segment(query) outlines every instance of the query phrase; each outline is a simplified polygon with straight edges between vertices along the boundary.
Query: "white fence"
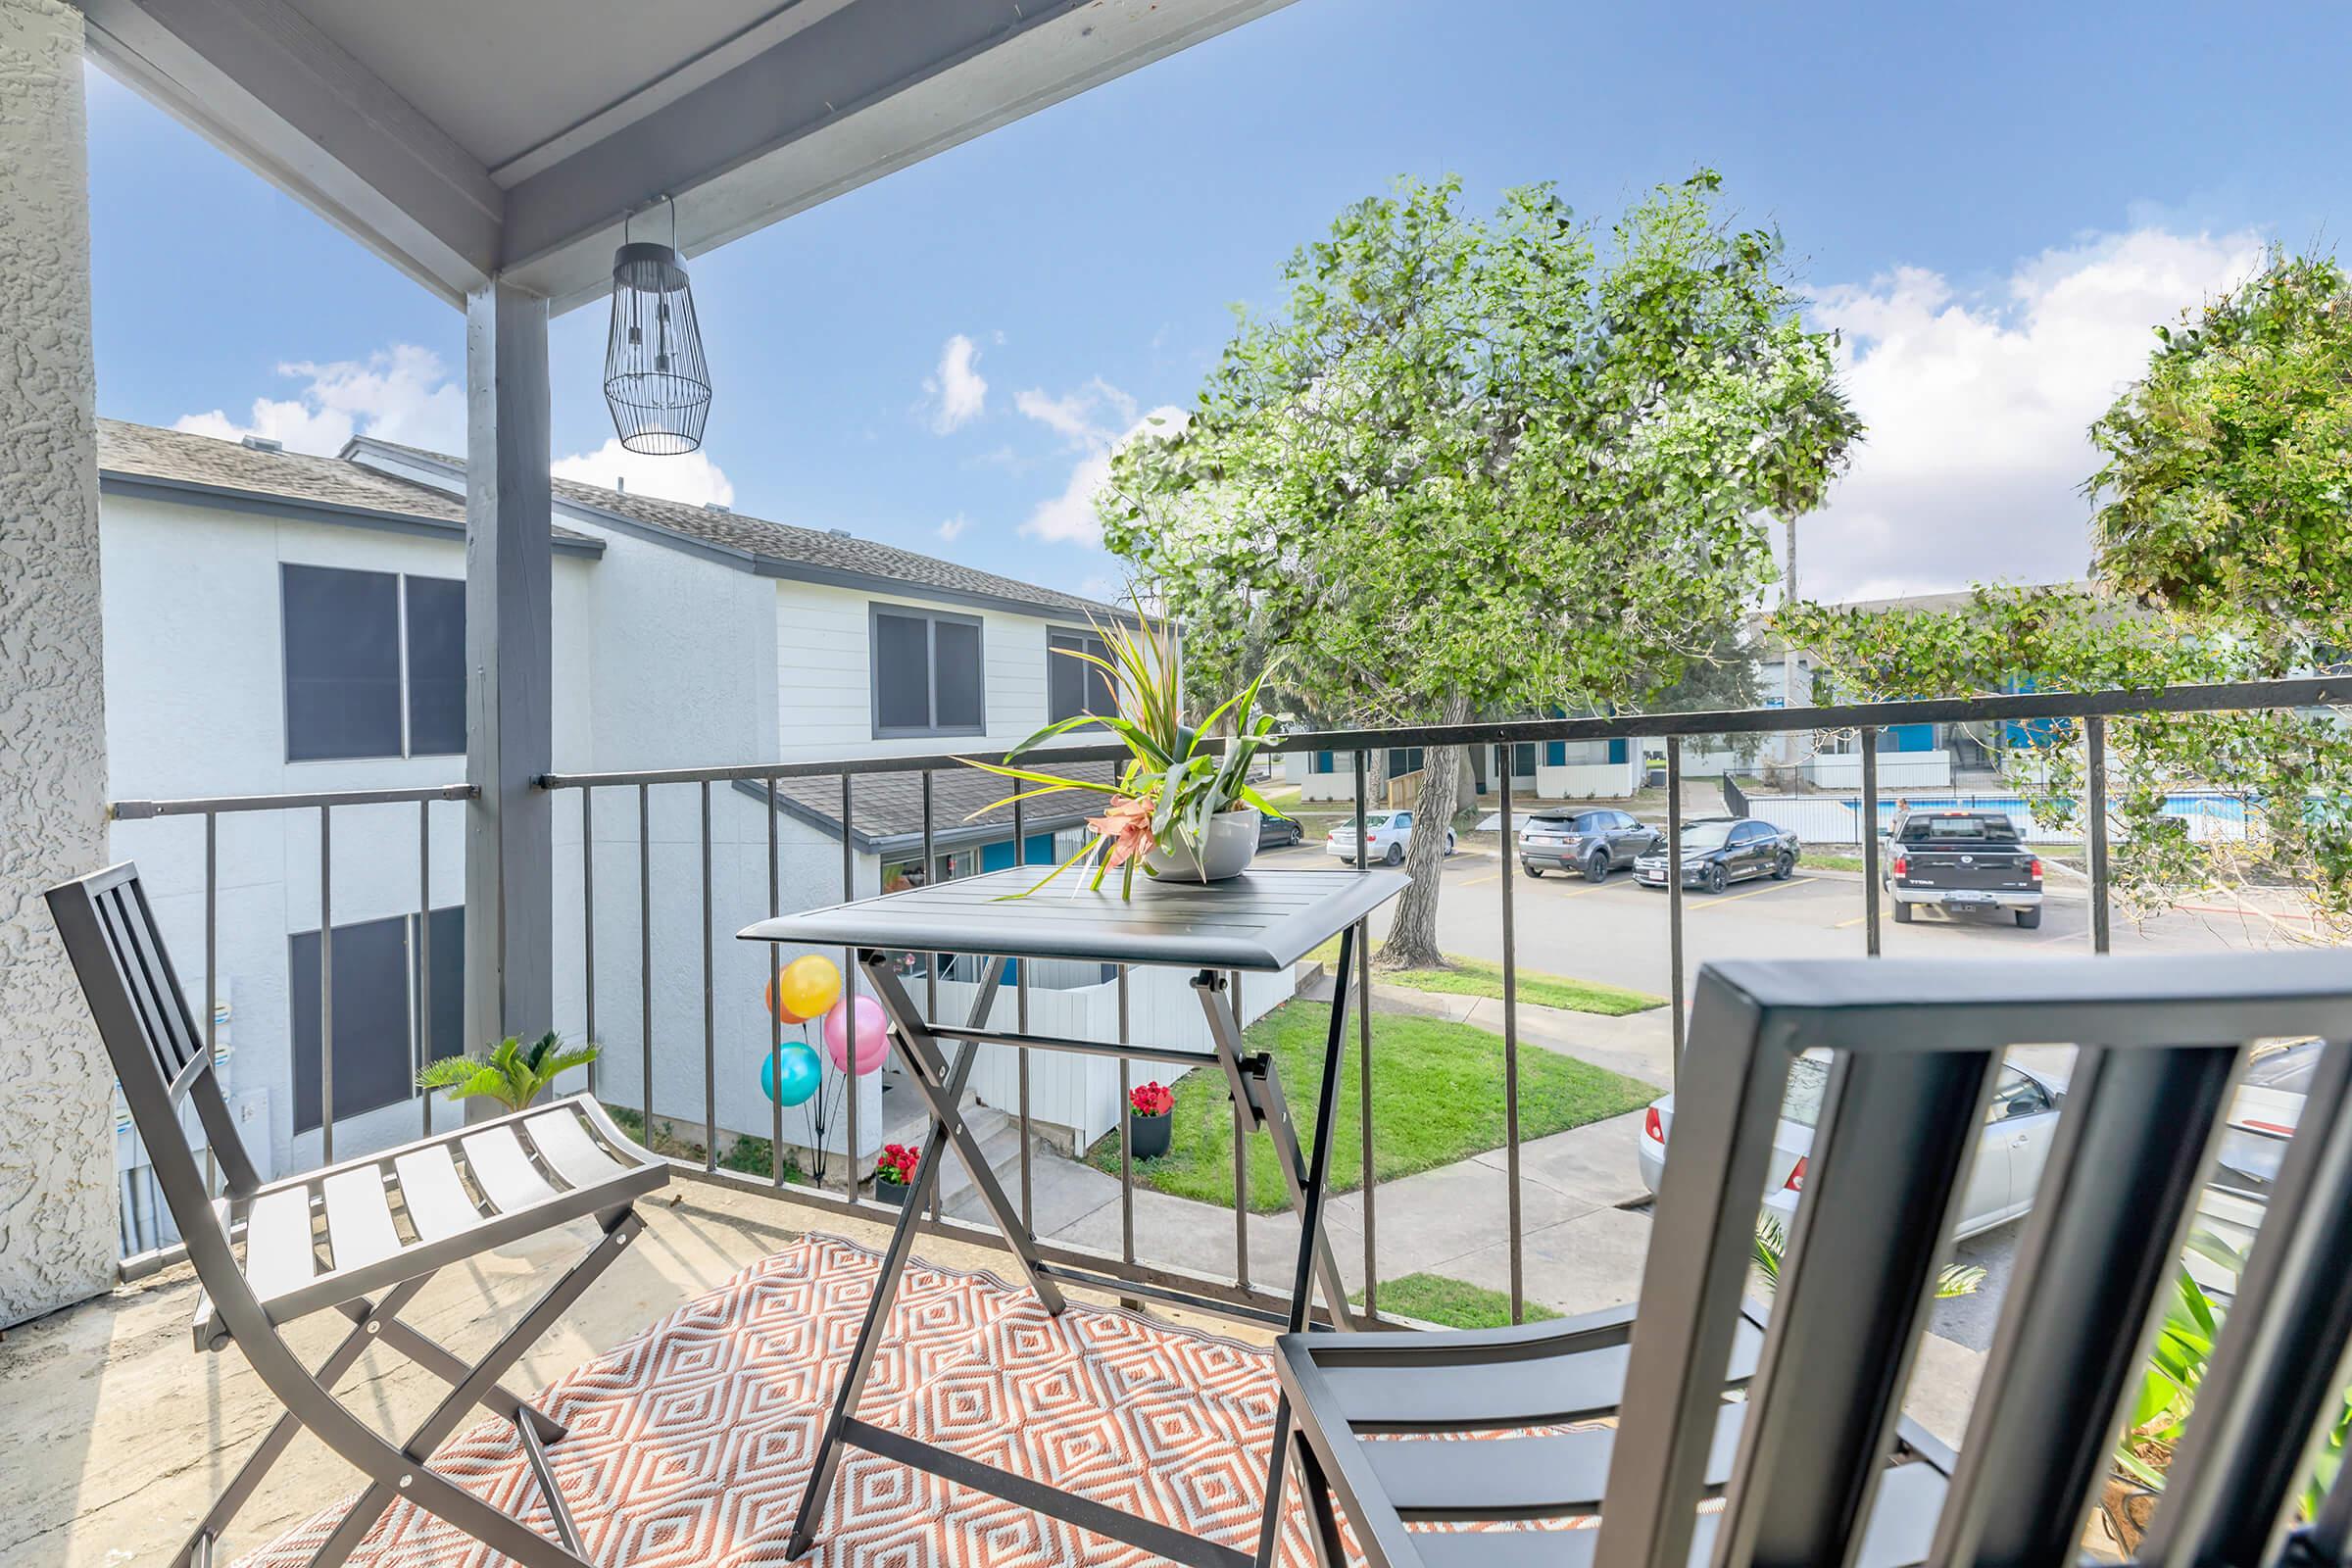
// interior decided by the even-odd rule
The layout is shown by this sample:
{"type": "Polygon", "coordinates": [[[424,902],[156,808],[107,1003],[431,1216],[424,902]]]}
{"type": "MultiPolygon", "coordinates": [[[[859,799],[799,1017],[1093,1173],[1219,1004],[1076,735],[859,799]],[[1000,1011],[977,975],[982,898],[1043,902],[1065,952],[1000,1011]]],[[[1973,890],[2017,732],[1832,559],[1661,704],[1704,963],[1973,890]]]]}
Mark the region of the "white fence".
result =
{"type": "MultiPolygon", "coordinates": [[[[1058,1052],[1030,1053],[1030,1103],[1033,1122],[1072,1132],[1081,1150],[1117,1127],[1122,1107],[1118,1061],[1058,1052]]],[[[1195,970],[1137,968],[1130,972],[1130,1038],[1162,1046],[1208,1050],[1212,1043],[1205,1018],[1190,981],[1195,970]]],[[[1075,989],[1030,988],[1028,1033],[1110,1042],[1119,1039],[1116,979],[1075,989]]],[[[982,1103],[1009,1113],[1018,1108],[1018,1051],[1004,1046],[983,1046],[972,1069],[970,1088],[982,1103]]],[[[1295,975],[1288,970],[1275,974],[1251,973],[1242,975],[1243,1019],[1250,1023],[1296,993],[1295,975]]],[[[938,1018],[945,1020],[967,1018],[978,984],[944,980],[939,983],[938,1018]]],[[[1190,1069],[1155,1063],[1135,1063],[1130,1066],[1130,1082],[1172,1081],[1190,1069]]],[[[1007,986],[996,1002],[990,1027],[1011,1029],[1016,1016],[1013,990],[1007,986]]]]}
{"type": "MultiPolygon", "coordinates": [[[[1769,796],[1747,795],[1750,815],[1796,834],[1803,843],[1860,845],[1861,802],[1859,796],[1826,795],[1769,796]]],[[[2167,798],[2164,814],[2183,820],[2192,840],[2243,839],[2247,829],[2246,802],[2239,796],[2212,791],[2179,792],[2167,798]]],[[[2026,798],[2015,794],[1958,795],[1946,793],[1903,797],[1912,809],[1956,808],[2002,812],[2012,818],[2022,839],[2040,844],[2074,844],[2083,840],[2080,825],[2065,830],[2035,822],[2026,798]]],[[[1898,801],[1884,792],[1878,803],[1879,834],[1890,831],[1898,801]]]]}
{"type": "MultiPolygon", "coordinates": [[[[1878,755],[1878,780],[1881,790],[1949,789],[1952,782],[1951,754],[1945,750],[1911,752],[1883,752],[1878,755]]],[[[1855,753],[1818,753],[1802,764],[1807,779],[1825,789],[1860,789],[1862,755],[1855,753]]]]}

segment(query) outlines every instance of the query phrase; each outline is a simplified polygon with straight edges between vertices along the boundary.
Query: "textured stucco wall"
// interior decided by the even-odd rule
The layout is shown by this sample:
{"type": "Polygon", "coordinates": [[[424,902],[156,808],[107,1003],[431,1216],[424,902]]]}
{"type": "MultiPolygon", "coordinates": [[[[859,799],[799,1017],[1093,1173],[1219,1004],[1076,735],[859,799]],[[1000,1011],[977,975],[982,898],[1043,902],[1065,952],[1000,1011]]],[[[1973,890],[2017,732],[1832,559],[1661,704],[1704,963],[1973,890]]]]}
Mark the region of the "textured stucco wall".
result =
{"type": "Polygon", "coordinates": [[[0,0],[0,1327],[82,1298],[112,1285],[116,1245],[109,1070],[40,896],[41,888],[99,864],[105,847],[105,762],[95,435],[80,14],[61,0],[0,0]]]}

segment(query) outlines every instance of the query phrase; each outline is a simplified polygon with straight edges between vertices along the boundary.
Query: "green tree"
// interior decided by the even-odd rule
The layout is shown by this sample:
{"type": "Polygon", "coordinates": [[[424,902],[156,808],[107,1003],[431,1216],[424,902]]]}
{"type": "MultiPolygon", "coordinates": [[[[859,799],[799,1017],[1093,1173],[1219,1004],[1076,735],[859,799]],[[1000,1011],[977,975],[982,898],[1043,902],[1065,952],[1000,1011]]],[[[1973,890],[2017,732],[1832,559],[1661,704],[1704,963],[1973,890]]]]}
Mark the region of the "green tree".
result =
{"type": "MultiPolygon", "coordinates": [[[[1392,194],[1358,202],[1290,260],[1279,311],[1246,314],[1187,418],[1123,448],[1098,503],[1107,541],[1184,622],[1189,673],[1206,691],[1226,690],[1280,650],[1293,705],[1326,722],[1458,723],[1477,713],[1633,709],[1673,686],[1690,661],[1707,656],[1773,572],[1762,523],[1791,450],[1833,451],[1838,438],[1805,434],[1835,372],[1828,338],[1802,327],[1776,234],[1734,226],[1717,212],[1718,176],[1705,173],[1646,194],[1601,235],[1543,185],[1507,191],[1491,217],[1466,213],[1458,182],[1400,181],[1392,194]]],[[[1459,748],[1429,748],[1407,863],[1412,880],[1379,961],[1392,966],[1435,966],[1438,871],[1459,783],[1459,748]]]]}
{"type": "MultiPolygon", "coordinates": [[[[1843,612],[1798,604],[1778,617],[1783,634],[1816,651],[1842,697],[1934,697],[2019,689],[2075,690],[2284,677],[2340,666],[2352,637],[2352,285],[2332,259],[2274,255],[2260,274],[2160,329],[2147,370],[2089,430],[2102,464],[2083,488],[2092,505],[2094,590],[1982,588],[1954,612],[1843,612]]],[[[2129,912],[2144,917],[2197,891],[2295,888],[2318,919],[2276,921],[2280,936],[2320,939],[2352,931],[2352,744],[2337,712],[2119,717],[2109,728],[2114,891],[2129,912]],[[2168,793],[2194,784],[2238,792],[2247,807],[2248,835],[2198,839],[2164,809],[2168,793]]],[[[2011,755],[2044,823],[2080,827],[2082,760],[2072,723],[2051,724],[2043,747],[2011,755]]],[[[2246,901],[2257,919],[2278,902],[2273,897],[2246,901]]]]}

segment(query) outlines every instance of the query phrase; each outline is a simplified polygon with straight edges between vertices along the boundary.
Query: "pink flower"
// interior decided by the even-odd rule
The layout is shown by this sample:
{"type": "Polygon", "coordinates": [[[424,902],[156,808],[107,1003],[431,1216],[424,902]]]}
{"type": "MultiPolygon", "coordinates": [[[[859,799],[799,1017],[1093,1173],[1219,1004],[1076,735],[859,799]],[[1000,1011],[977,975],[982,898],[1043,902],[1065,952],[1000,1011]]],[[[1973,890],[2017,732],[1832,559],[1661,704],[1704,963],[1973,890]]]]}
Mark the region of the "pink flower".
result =
{"type": "Polygon", "coordinates": [[[1087,826],[1109,844],[1104,862],[1105,868],[1116,868],[1131,858],[1139,858],[1153,848],[1155,841],[1150,825],[1154,804],[1148,798],[1115,796],[1102,816],[1089,818],[1087,826]]]}

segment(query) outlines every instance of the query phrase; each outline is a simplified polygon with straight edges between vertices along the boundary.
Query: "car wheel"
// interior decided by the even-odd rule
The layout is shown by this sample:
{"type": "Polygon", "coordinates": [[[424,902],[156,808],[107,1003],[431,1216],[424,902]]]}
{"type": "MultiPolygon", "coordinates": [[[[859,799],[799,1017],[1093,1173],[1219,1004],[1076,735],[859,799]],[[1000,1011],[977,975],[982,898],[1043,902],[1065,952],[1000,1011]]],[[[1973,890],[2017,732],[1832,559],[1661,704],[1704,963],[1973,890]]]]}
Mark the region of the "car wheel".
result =
{"type": "Polygon", "coordinates": [[[1525,875],[1532,879],[1540,879],[1543,875],[1543,870],[1531,864],[1523,862],[1522,868],[1525,875]]]}
{"type": "Polygon", "coordinates": [[[1703,874],[1702,884],[1704,891],[1713,894],[1722,894],[1728,885],[1729,878],[1725,866],[1719,861],[1708,864],[1703,874]]]}
{"type": "Polygon", "coordinates": [[[1791,877],[1797,860],[1793,854],[1784,851],[1776,861],[1772,873],[1774,879],[1786,881],[1791,877]]]}
{"type": "Polygon", "coordinates": [[[1456,852],[1456,837],[1450,830],[1446,843],[1445,852],[1446,856],[1450,857],[1456,852]]]}
{"type": "Polygon", "coordinates": [[[1892,905],[1892,913],[1895,923],[1905,924],[1912,923],[1912,907],[1908,903],[1897,901],[1892,905]]]}
{"type": "Polygon", "coordinates": [[[1584,874],[1587,881],[1593,883],[1605,882],[1610,870],[1609,856],[1605,850],[1597,850],[1585,861],[1584,874]]]}
{"type": "Polygon", "coordinates": [[[2037,929],[2041,923],[2042,910],[2038,908],[2015,910],[2016,923],[2019,927],[2029,929],[2037,929]]]}
{"type": "Polygon", "coordinates": [[[1384,862],[1391,867],[1400,865],[1404,858],[1404,851],[1402,846],[1393,843],[1389,848],[1384,858],[1384,862]]]}

